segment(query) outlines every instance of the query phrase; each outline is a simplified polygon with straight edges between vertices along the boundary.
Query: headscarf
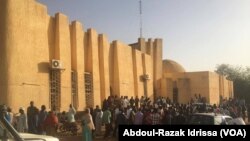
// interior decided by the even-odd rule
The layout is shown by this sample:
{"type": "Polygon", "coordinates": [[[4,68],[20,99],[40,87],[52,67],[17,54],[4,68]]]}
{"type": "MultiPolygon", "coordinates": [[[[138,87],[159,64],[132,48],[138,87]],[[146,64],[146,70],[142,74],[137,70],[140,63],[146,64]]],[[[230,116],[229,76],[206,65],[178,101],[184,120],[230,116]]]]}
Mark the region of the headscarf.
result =
{"type": "Polygon", "coordinates": [[[88,108],[87,108],[84,115],[82,119],[84,124],[86,124],[89,128],[89,129],[93,130],[96,128],[94,126],[92,117],[90,113],[90,109],[88,108]]]}

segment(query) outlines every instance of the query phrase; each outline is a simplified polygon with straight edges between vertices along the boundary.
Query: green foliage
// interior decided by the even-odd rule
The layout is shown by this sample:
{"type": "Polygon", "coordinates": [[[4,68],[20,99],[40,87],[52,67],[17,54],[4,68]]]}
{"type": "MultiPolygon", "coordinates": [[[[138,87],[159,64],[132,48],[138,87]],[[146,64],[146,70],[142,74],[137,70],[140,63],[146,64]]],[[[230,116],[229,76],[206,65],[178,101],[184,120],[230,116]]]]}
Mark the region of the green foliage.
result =
{"type": "Polygon", "coordinates": [[[234,83],[234,93],[235,97],[240,98],[246,99],[249,104],[250,100],[250,68],[248,67],[233,66],[228,64],[221,64],[216,67],[216,71],[215,72],[221,75],[223,75],[228,79],[233,81],[234,83]]]}

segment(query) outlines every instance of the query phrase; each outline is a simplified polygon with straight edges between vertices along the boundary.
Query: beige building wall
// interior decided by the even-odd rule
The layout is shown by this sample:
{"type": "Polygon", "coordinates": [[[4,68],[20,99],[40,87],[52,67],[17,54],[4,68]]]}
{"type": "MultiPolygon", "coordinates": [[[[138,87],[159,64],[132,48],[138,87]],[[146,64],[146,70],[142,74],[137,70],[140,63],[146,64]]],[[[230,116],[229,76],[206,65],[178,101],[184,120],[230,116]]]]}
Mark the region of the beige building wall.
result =
{"type": "Polygon", "coordinates": [[[135,49],[132,49],[132,55],[133,61],[132,59],[133,65],[133,70],[134,78],[134,82],[135,96],[139,96],[139,97],[143,95],[144,95],[144,87],[143,74],[144,76],[142,61],[142,54],[139,50],[135,49]]]}
{"type": "MultiPolygon", "coordinates": [[[[172,82],[172,83],[176,82],[178,89],[179,94],[178,99],[179,100],[184,103],[188,103],[191,99],[195,97],[195,93],[198,97],[199,94],[203,97],[209,98],[209,91],[208,76],[208,72],[191,72],[187,73],[166,73],[164,74],[164,78],[167,78],[169,82],[171,78],[172,82]],[[179,82],[178,80],[179,78],[179,82]],[[188,83],[190,84],[187,84],[188,83]]],[[[173,92],[171,92],[172,94],[167,94],[171,100],[172,99],[173,99],[173,92]]],[[[164,89],[167,89],[167,91],[172,91],[168,89],[169,87],[164,88],[164,86],[163,86],[164,89]]]]}
{"type": "Polygon", "coordinates": [[[187,73],[187,75],[191,82],[190,87],[190,95],[193,99],[195,97],[195,93],[198,97],[199,93],[201,97],[205,97],[208,101],[209,97],[209,85],[208,72],[189,72],[191,73],[187,73]]]}
{"type": "Polygon", "coordinates": [[[228,99],[233,97],[233,82],[229,80],[225,79],[227,78],[223,76],[219,76],[219,82],[220,86],[219,84],[220,90],[220,97],[221,95],[224,99],[228,99]]]}
{"type": "MultiPolygon", "coordinates": [[[[135,51],[140,53],[142,56],[143,74],[145,74],[149,75],[150,79],[150,80],[145,81],[141,81],[143,85],[143,93],[138,93],[138,97],[145,96],[147,96],[151,98],[151,100],[153,100],[154,92],[154,87],[153,85],[155,81],[154,76],[154,71],[159,69],[154,69],[154,64],[155,66],[154,60],[154,54],[155,46],[160,46],[160,48],[162,48],[161,44],[157,43],[152,39],[148,39],[148,41],[147,41],[143,38],[139,38],[137,43],[131,44],[129,45],[135,50],[133,53],[133,58],[136,58],[134,54],[135,54],[135,51]]],[[[136,80],[139,81],[138,78],[138,74],[136,73],[134,73],[135,83],[135,89],[136,93],[138,90],[138,86],[136,80]]],[[[137,67],[135,67],[134,68],[134,72],[138,71],[135,69],[139,68],[140,70],[140,67],[138,67],[138,59],[134,61],[133,60],[134,67],[137,63],[137,67]]],[[[159,55],[155,55],[156,56],[161,56],[161,54],[159,55]]],[[[160,40],[159,38],[158,40],[160,40]]],[[[159,51],[158,53],[160,53],[159,51]]]]}
{"type": "Polygon", "coordinates": [[[117,58],[118,60],[117,47],[118,41],[113,41],[110,48],[110,64],[109,66],[110,70],[110,74],[114,74],[112,75],[110,75],[111,92],[112,95],[115,95],[120,96],[119,90],[120,92],[119,82],[120,84],[119,71],[120,71],[118,65],[119,67],[118,62],[117,58]]]}
{"type": "Polygon", "coordinates": [[[146,41],[146,53],[151,56],[153,57],[154,45],[154,41],[151,37],[150,40],[149,38],[147,43],[146,41]]]}
{"type": "Polygon", "coordinates": [[[78,82],[77,89],[77,93],[78,91],[77,98],[77,107],[75,107],[79,110],[83,110],[86,106],[85,99],[85,81],[84,74],[85,70],[84,66],[84,37],[85,33],[83,31],[82,23],[75,21],[71,23],[71,56],[72,70],[77,72],[77,84],[78,82]]]}
{"type": "Polygon", "coordinates": [[[146,40],[140,37],[137,43],[129,46],[117,41],[110,44],[105,35],[98,35],[94,29],[90,29],[85,33],[80,22],[74,22],[70,25],[68,19],[65,15],[59,13],[52,17],[48,15],[46,6],[38,3],[34,0],[0,0],[0,71],[1,75],[0,84],[0,104],[4,103],[11,106],[15,110],[21,107],[28,107],[30,100],[35,101],[35,105],[39,107],[44,103],[50,110],[50,83],[49,78],[51,62],[52,59],[57,59],[61,61],[64,69],[60,71],[61,77],[61,94],[60,96],[61,106],[60,110],[67,110],[70,103],[72,103],[71,82],[71,71],[77,71],[78,93],[77,105],[81,111],[86,105],[84,72],[91,73],[93,81],[93,87],[92,106],[101,105],[101,101],[106,98],[111,94],[121,96],[135,97],[136,95],[140,97],[144,94],[153,99],[154,96],[165,96],[173,99],[173,89],[175,82],[179,90],[179,102],[187,103],[196,94],[207,98],[208,102],[217,104],[219,100],[218,95],[222,95],[226,98],[233,97],[233,82],[227,80],[223,77],[219,77],[217,74],[209,72],[168,73],[162,73],[162,39],[144,41],[146,40]],[[151,79],[143,82],[141,78],[142,74],[148,74],[151,79]]]}
{"type": "Polygon", "coordinates": [[[161,79],[161,95],[162,97],[166,97],[171,94],[168,92],[168,85],[166,85],[172,83],[172,81],[170,82],[166,82],[168,81],[166,80],[171,78],[167,78],[165,77],[161,79]]]}
{"type": "MultiPolygon", "coordinates": [[[[218,105],[220,101],[220,95],[219,91],[220,93],[219,75],[216,73],[212,72],[208,72],[209,74],[209,98],[207,99],[210,104],[216,104],[218,105]]],[[[225,89],[227,89],[226,87],[225,89]]]]}
{"type": "Polygon", "coordinates": [[[166,81],[166,90],[167,92],[165,97],[167,97],[171,99],[173,99],[173,91],[174,85],[173,84],[173,80],[169,78],[167,78],[166,81]]]}
{"type": "Polygon", "coordinates": [[[56,44],[55,38],[56,40],[55,34],[56,26],[56,22],[55,18],[47,15],[47,22],[48,26],[47,33],[48,31],[47,36],[48,40],[49,52],[49,60],[55,59],[55,42],[56,44]]]}
{"type": "Polygon", "coordinates": [[[55,52],[55,59],[59,59],[62,62],[63,66],[62,66],[64,70],[61,71],[61,85],[60,106],[60,111],[61,109],[65,110],[69,108],[69,104],[73,103],[72,102],[71,85],[71,54],[70,29],[69,22],[67,16],[64,15],[60,13],[58,13],[55,15],[56,23],[56,29],[55,33],[56,37],[55,52]]]}
{"type": "Polygon", "coordinates": [[[9,85],[8,87],[9,82],[9,78],[8,78],[10,74],[9,75],[8,69],[9,65],[8,61],[10,57],[9,53],[9,45],[10,47],[13,42],[11,41],[13,40],[12,38],[10,39],[9,37],[12,37],[12,28],[9,27],[11,26],[7,26],[11,23],[10,17],[11,19],[11,13],[8,11],[10,10],[8,4],[10,1],[4,0],[6,1],[1,0],[3,1],[0,1],[0,65],[0,72],[1,76],[0,83],[0,104],[5,104],[3,103],[10,104],[11,101],[8,96],[9,91],[8,93],[9,85]],[[9,13],[8,15],[6,14],[9,13]]]}
{"type": "Polygon", "coordinates": [[[0,41],[1,39],[0,46],[1,61],[0,71],[1,75],[0,86],[0,94],[1,98],[0,103],[4,103],[11,106],[16,113],[19,107],[27,107],[31,100],[35,101],[35,105],[39,107],[44,104],[48,107],[49,103],[49,99],[46,97],[49,97],[49,77],[48,73],[49,69],[49,47],[47,35],[51,33],[48,31],[49,19],[47,15],[47,11],[46,7],[40,4],[30,0],[25,1],[21,0],[1,0],[0,3],[0,41]]]}
{"type": "Polygon", "coordinates": [[[113,48],[113,52],[114,60],[113,58],[114,63],[113,72],[113,79],[112,88],[114,92],[114,95],[121,96],[127,96],[130,98],[131,96],[135,96],[134,85],[134,76],[133,72],[132,48],[120,42],[116,41],[114,41],[112,46],[113,48]],[[130,68],[132,69],[127,69],[130,68]]]}
{"type": "MultiPolygon", "coordinates": [[[[146,54],[142,54],[142,58],[143,72],[144,74],[148,74],[149,78],[149,80],[148,80],[144,83],[145,87],[144,92],[146,96],[147,94],[147,98],[148,96],[152,101],[154,96],[153,89],[153,61],[152,56],[146,54]]],[[[144,94],[140,95],[139,93],[138,97],[140,97],[144,94]]]]}
{"type": "Polygon", "coordinates": [[[229,98],[230,91],[229,87],[230,89],[230,85],[228,80],[224,77],[223,79],[224,83],[224,98],[228,98],[227,99],[229,98]]]}
{"type": "Polygon", "coordinates": [[[223,76],[219,76],[219,90],[220,96],[224,97],[224,86],[223,88],[224,84],[224,83],[223,79],[224,81],[223,76]]]}
{"type": "Polygon", "coordinates": [[[153,72],[154,88],[154,92],[155,96],[160,96],[161,94],[161,86],[162,70],[162,48],[163,44],[162,43],[162,39],[155,39],[154,43],[153,52],[153,72]]]}
{"type": "MultiPolygon", "coordinates": [[[[109,72],[110,76],[109,74],[110,89],[110,95],[118,95],[115,92],[115,86],[116,84],[114,82],[115,76],[119,76],[117,75],[115,75],[114,69],[116,69],[116,73],[118,73],[117,62],[115,62],[115,58],[117,58],[117,54],[115,57],[114,52],[115,48],[114,47],[115,42],[114,40],[111,44],[110,42],[109,55],[109,72]]],[[[120,81],[118,80],[116,79],[116,81],[120,81]]]]}
{"type": "Polygon", "coordinates": [[[107,38],[104,34],[100,34],[102,35],[99,35],[99,54],[100,72],[101,90],[101,103],[105,98],[107,99],[110,94],[110,80],[109,63],[109,57],[110,45],[107,38]]]}
{"type": "Polygon", "coordinates": [[[93,98],[91,99],[93,104],[92,106],[99,105],[101,105],[101,84],[100,79],[99,56],[99,51],[98,36],[97,32],[93,29],[88,29],[87,34],[87,45],[85,48],[85,54],[87,57],[86,61],[85,59],[86,66],[85,71],[89,72],[92,74],[93,92],[93,98]]]}
{"type": "Polygon", "coordinates": [[[230,88],[230,92],[229,97],[232,98],[234,97],[234,92],[233,81],[229,81],[230,86],[229,90],[230,88]]]}
{"type": "Polygon", "coordinates": [[[226,80],[227,84],[228,89],[227,87],[228,91],[228,93],[226,93],[225,98],[228,99],[230,98],[231,92],[231,82],[228,80],[226,80]]]}
{"type": "Polygon", "coordinates": [[[181,103],[188,103],[190,101],[190,97],[191,93],[190,93],[191,91],[190,86],[191,82],[190,84],[190,79],[188,78],[178,78],[177,82],[178,92],[178,102],[181,103]]]}
{"type": "MultiPolygon", "coordinates": [[[[230,94],[230,92],[233,92],[232,84],[232,82],[225,79],[217,74],[213,72],[185,72],[183,73],[166,73],[164,74],[164,78],[162,81],[162,90],[163,96],[167,96],[171,99],[173,100],[173,83],[177,82],[176,83],[178,88],[179,95],[178,93],[178,99],[180,103],[188,103],[191,99],[195,97],[195,93],[198,96],[200,93],[201,97],[205,97],[208,103],[213,104],[219,104],[220,98],[219,99],[220,94],[222,91],[228,93],[226,94],[230,94]]],[[[227,95],[223,93],[224,98],[227,95]]]]}
{"type": "Polygon", "coordinates": [[[144,38],[139,38],[138,41],[138,45],[139,43],[138,49],[139,49],[141,53],[146,53],[146,42],[144,38]]]}
{"type": "Polygon", "coordinates": [[[170,97],[168,98],[173,99],[173,95],[172,91],[173,93],[173,88],[172,84],[173,82],[171,78],[172,77],[164,77],[163,79],[162,77],[161,84],[161,96],[164,97],[170,97]]]}

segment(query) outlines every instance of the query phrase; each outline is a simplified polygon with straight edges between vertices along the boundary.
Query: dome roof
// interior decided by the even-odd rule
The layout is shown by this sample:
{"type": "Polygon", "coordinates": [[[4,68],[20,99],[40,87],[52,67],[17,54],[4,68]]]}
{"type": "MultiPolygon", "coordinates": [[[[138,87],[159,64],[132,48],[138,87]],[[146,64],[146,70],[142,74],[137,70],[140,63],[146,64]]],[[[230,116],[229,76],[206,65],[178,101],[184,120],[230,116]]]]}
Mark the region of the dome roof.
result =
{"type": "Polygon", "coordinates": [[[163,64],[162,69],[163,67],[163,73],[172,73],[185,72],[185,70],[181,65],[176,62],[175,61],[166,59],[167,60],[163,60],[163,64]]]}

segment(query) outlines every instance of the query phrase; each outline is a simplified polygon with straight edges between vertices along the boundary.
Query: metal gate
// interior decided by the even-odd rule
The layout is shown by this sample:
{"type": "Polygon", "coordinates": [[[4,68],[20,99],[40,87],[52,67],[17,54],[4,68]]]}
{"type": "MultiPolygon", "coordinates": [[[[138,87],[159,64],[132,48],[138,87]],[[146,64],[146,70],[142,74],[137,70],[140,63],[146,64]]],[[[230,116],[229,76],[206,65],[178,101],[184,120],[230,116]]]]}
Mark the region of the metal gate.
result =
{"type": "Polygon", "coordinates": [[[51,70],[50,73],[50,106],[51,110],[61,111],[60,110],[61,103],[60,99],[61,89],[61,85],[60,80],[61,82],[61,77],[60,70],[51,70]]]}
{"type": "Polygon", "coordinates": [[[93,89],[92,74],[87,72],[85,72],[85,94],[86,103],[86,107],[91,107],[95,106],[93,104],[94,102],[93,89]]]}
{"type": "Polygon", "coordinates": [[[78,85],[77,76],[77,72],[73,71],[71,73],[71,86],[72,84],[71,88],[72,98],[72,103],[73,105],[77,110],[78,106],[78,85]]]}

